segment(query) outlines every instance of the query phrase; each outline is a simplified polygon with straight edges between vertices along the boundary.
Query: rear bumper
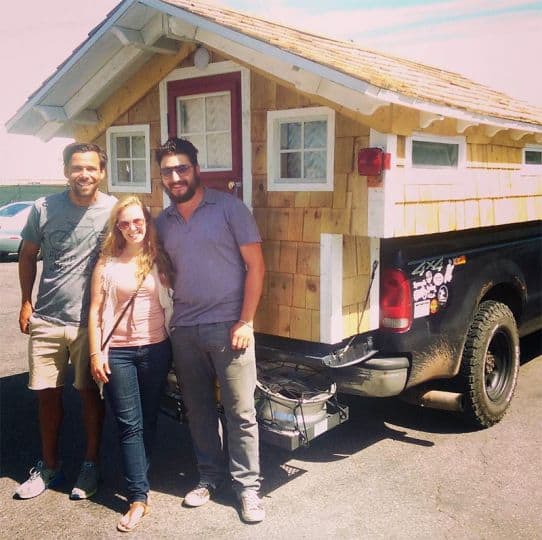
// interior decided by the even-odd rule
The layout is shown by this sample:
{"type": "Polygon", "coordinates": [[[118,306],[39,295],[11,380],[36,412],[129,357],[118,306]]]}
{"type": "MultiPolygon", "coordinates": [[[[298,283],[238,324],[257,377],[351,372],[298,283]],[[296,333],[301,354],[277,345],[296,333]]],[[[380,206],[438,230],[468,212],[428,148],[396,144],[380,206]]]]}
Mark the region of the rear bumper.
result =
{"type": "Polygon", "coordinates": [[[330,369],[326,372],[337,384],[338,392],[369,397],[387,397],[399,395],[406,387],[409,365],[408,358],[404,357],[385,358],[373,357],[368,360],[355,365],[343,368],[330,369]]]}
{"type": "Polygon", "coordinates": [[[371,397],[385,397],[398,395],[405,389],[410,366],[409,359],[405,356],[384,357],[374,346],[374,339],[370,334],[360,335],[351,343],[328,347],[320,344],[309,344],[287,339],[267,337],[256,341],[256,350],[257,360],[263,362],[268,361],[307,365],[324,372],[336,383],[338,392],[371,397]]]}

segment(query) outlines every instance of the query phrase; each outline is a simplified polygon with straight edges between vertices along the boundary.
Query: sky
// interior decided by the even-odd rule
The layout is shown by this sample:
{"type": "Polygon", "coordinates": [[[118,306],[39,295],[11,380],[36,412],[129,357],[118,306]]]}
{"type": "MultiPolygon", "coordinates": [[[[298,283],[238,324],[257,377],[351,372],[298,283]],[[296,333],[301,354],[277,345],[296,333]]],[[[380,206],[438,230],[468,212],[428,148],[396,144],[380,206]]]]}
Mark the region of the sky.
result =
{"type": "MultiPolygon", "coordinates": [[[[213,0],[217,4],[259,15],[275,21],[339,39],[351,40],[363,47],[399,56],[460,73],[474,80],[542,107],[542,72],[541,66],[542,1],[514,0],[213,0]]],[[[54,71],[119,2],[115,0],[28,0],[22,3],[8,2],[2,9],[3,16],[0,21],[0,65],[3,81],[0,104],[0,183],[23,179],[41,180],[62,178],[61,150],[70,140],[57,138],[46,144],[31,136],[8,135],[4,125],[54,71]]]]}

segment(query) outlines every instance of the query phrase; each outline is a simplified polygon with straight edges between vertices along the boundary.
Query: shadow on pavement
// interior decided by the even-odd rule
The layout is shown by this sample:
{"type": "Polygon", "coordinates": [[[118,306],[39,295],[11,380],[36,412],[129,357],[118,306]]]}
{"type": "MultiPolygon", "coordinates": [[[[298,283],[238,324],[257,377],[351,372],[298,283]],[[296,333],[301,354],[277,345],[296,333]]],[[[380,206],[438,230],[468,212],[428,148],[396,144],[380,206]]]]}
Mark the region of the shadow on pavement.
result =
{"type": "MultiPolygon", "coordinates": [[[[382,440],[388,439],[429,448],[435,443],[423,438],[423,432],[450,434],[468,432],[469,428],[459,418],[450,413],[413,406],[396,399],[375,399],[342,396],[351,410],[349,421],[312,441],[310,447],[300,448],[293,452],[262,444],[261,453],[261,467],[264,478],[262,494],[267,495],[306,472],[302,467],[288,463],[292,459],[310,462],[329,462],[344,459],[382,440]]],[[[30,468],[40,456],[36,397],[26,387],[28,375],[24,374],[0,378],[0,475],[20,483],[26,479],[30,468]]],[[[197,482],[197,472],[187,425],[181,424],[162,414],[159,417],[157,438],[150,475],[151,490],[182,498],[197,482]]],[[[61,449],[67,481],[59,488],[61,492],[68,494],[77,475],[84,451],[84,438],[79,397],[69,380],[64,391],[65,415],[61,443],[61,449]]],[[[117,512],[123,511],[126,503],[123,497],[122,473],[116,428],[108,411],[105,422],[102,449],[102,487],[93,501],[117,512]]],[[[539,355],[542,348],[541,332],[522,340],[522,365],[539,355]]],[[[233,504],[233,494],[225,491],[216,502],[224,504],[233,504]]]]}
{"type": "Polygon", "coordinates": [[[520,344],[520,348],[521,354],[520,358],[521,366],[528,362],[532,360],[538,356],[542,354],[542,331],[538,331],[527,336],[521,339],[520,344]]]}
{"type": "MultiPolygon", "coordinates": [[[[263,444],[261,450],[261,464],[263,477],[262,494],[266,495],[303,474],[306,470],[288,463],[293,457],[303,460],[321,462],[343,459],[385,438],[391,438],[414,444],[430,446],[430,442],[408,436],[404,432],[388,427],[385,423],[390,412],[390,404],[383,406],[374,400],[358,400],[351,412],[351,420],[343,425],[313,441],[310,447],[299,449],[293,453],[263,444]]],[[[28,375],[24,373],[0,379],[0,474],[19,483],[28,478],[28,470],[40,457],[40,444],[37,419],[37,404],[35,394],[26,388],[28,375]]],[[[151,490],[182,498],[197,481],[197,473],[187,425],[178,423],[162,413],[159,417],[157,438],[150,475],[151,490]]],[[[78,396],[69,379],[64,392],[65,414],[60,446],[64,470],[67,480],[58,490],[67,495],[71,489],[84,454],[84,434],[81,422],[81,408],[78,396]]],[[[116,512],[123,511],[126,503],[123,496],[122,473],[116,428],[108,410],[104,429],[101,455],[102,484],[99,493],[91,500],[116,512]]],[[[233,494],[226,490],[218,499],[218,503],[233,504],[233,494]]]]}
{"type": "MultiPolygon", "coordinates": [[[[28,377],[27,373],[0,378],[0,476],[13,479],[17,483],[26,481],[29,470],[40,457],[40,443],[37,418],[37,402],[35,394],[26,388],[28,377]]],[[[151,489],[182,497],[196,480],[195,464],[187,427],[179,424],[160,414],[158,426],[157,441],[150,474],[151,489]]],[[[57,490],[68,495],[76,478],[84,455],[84,432],[81,421],[81,408],[79,396],[69,380],[64,391],[64,420],[60,444],[64,472],[67,480],[57,490]]],[[[107,411],[102,443],[101,462],[102,484],[99,493],[91,500],[119,512],[125,509],[125,499],[119,495],[123,492],[120,456],[116,429],[111,414],[107,411]]]]}
{"type": "MultiPolygon", "coordinates": [[[[423,433],[457,434],[470,432],[476,430],[464,422],[460,416],[453,413],[411,405],[397,398],[367,398],[352,396],[340,396],[340,401],[350,407],[350,417],[347,422],[312,441],[310,447],[297,449],[293,453],[264,446],[262,454],[262,469],[265,476],[264,491],[268,493],[282,484],[304,472],[285,465],[293,455],[298,459],[311,462],[326,462],[343,459],[360,451],[384,439],[390,439],[400,442],[422,446],[431,447],[434,443],[423,438],[423,433]],[[412,435],[413,430],[418,433],[412,435]]],[[[521,356],[520,361],[522,366],[542,354],[542,332],[537,332],[521,339],[521,356]]]]}

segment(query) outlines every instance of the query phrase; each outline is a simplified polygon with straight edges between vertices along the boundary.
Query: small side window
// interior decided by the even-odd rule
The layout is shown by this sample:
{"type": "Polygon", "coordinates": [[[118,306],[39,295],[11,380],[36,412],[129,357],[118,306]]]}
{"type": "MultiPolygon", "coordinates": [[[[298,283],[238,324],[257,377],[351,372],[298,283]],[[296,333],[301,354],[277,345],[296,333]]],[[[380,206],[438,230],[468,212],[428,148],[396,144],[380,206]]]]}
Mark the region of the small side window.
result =
{"type": "Polygon", "coordinates": [[[149,125],[132,125],[130,126],[113,126],[107,130],[107,150],[109,158],[108,165],[108,187],[111,192],[151,193],[150,164],[149,125]]]}
{"type": "Polygon", "coordinates": [[[466,143],[464,137],[444,137],[433,135],[419,134],[415,134],[406,140],[406,160],[409,166],[413,167],[424,168],[450,169],[464,167],[466,157],[466,143]]]}
{"type": "Polygon", "coordinates": [[[268,190],[273,191],[291,191],[310,190],[333,191],[334,136],[335,134],[334,111],[326,107],[311,108],[276,111],[268,112],[267,124],[268,132],[268,190]]]}
{"type": "Polygon", "coordinates": [[[535,146],[528,146],[523,149],[523,165],[528,167],[532,166],[536,167],[540,167],[541,173],[542,171],[542,154],[542,146],[539,147],[535,146]]]}

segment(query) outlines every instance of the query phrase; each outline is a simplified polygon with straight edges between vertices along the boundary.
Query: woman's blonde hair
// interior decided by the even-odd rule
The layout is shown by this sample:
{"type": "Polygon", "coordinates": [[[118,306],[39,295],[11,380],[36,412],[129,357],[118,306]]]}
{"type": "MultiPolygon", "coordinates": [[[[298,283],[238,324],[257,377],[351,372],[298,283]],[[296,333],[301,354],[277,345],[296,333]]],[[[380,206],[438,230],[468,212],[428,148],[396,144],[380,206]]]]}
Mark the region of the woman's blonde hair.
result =
{"type": "Polygon", "coordinates": [[[159,239],[157,233],[151,213],[138,197],[134,196],[127,196],[116,203],[111,212],[108,222],[107,234],[103,242],[101,251],[103,256],[109,256],[116,257],[120,256],[126,245],[126,241],[118,227],[118,217],[121,212],[128,207],[133,206],[137,206],[141,208],[146,222],[146,233],[142,245],[142,249],[137,259],[137,268],[136,277],[140,280],[144,278],[151,270],[154,264],[156,264],[161,277],[166,280],[168,286],[172,286],[174,278],[174,273],[172,264],[159,239]]]}

